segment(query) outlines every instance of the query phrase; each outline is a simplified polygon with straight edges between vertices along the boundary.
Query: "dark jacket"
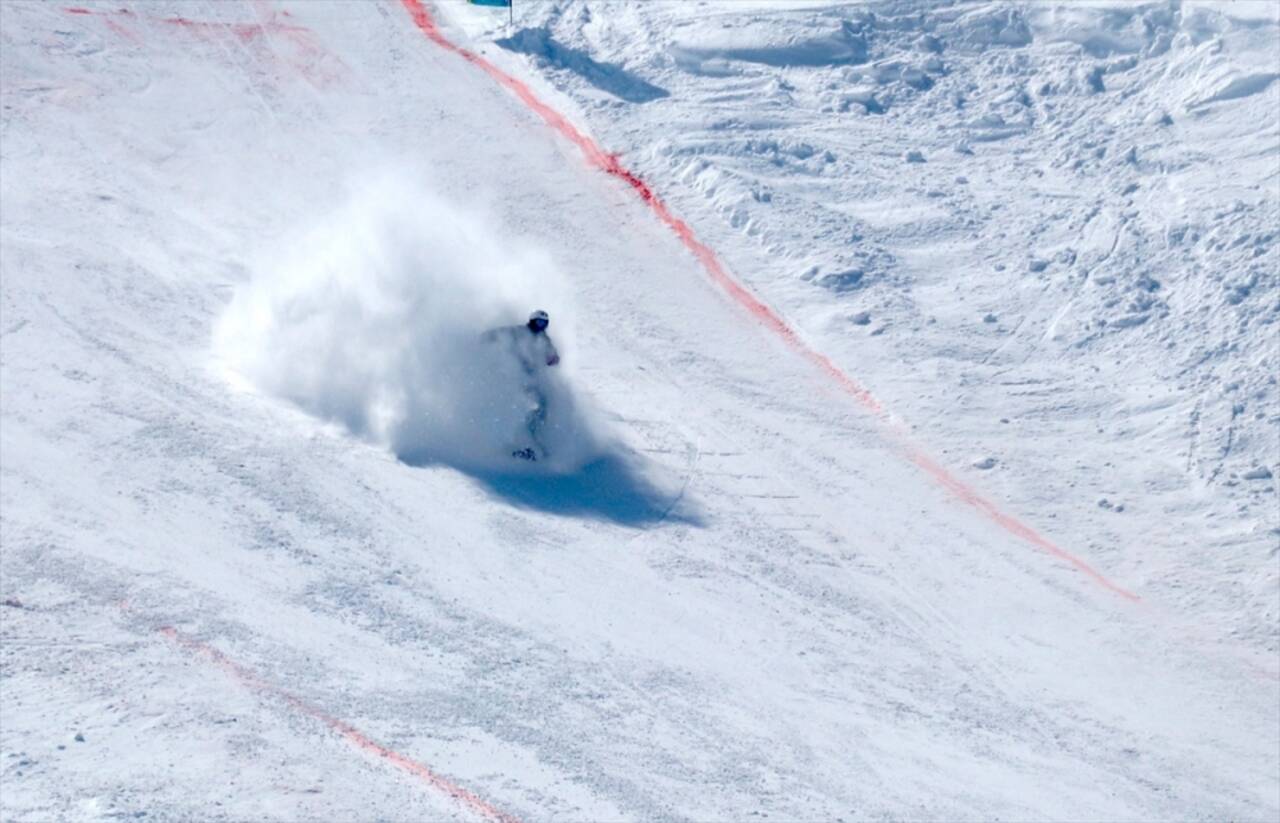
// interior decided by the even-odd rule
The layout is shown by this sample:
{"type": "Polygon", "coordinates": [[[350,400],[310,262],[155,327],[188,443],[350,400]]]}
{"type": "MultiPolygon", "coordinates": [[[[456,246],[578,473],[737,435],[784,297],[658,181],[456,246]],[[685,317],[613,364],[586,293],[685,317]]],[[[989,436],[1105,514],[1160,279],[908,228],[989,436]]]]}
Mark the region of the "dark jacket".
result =
{"type": "Polygon", "coordinates": [[[559,363],[559,355],[548,334],[534,331],[524,324],[493,329],[484,333],[483,339],[488,342],[505,346],[518,359],[526,373],[532,375],[542,368],[554,366],[559,363]]]}

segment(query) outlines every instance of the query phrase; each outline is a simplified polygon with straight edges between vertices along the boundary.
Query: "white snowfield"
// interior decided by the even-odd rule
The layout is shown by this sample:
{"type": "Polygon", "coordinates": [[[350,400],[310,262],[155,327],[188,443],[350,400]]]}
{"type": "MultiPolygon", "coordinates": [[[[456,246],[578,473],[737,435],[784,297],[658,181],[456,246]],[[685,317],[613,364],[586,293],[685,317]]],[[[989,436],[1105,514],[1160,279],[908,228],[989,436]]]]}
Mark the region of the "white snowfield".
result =
{"type": "Polygon", "coordinates": [[[1280,562],[1277,323],[1280,318],[1280,13],[1273,4],[518,2],[514,28],[503,10],[403,2],[5,2],[0,10],[0,816],[5,820],[1280,820],[1280,562]],[[553,459],[519,471],[503,458],[526,409],[519,378],[479,337],[543,308],[564,359],[552,383],[553,459]]]}

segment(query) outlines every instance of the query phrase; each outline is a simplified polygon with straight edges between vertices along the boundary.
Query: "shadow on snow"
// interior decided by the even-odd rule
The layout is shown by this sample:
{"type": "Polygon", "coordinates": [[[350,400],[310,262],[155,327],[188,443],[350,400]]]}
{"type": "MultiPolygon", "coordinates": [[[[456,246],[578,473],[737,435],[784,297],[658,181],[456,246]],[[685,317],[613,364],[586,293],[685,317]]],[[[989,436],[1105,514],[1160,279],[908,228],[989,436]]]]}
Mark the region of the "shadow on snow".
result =
{"type": "Polygon", "coordinates": [[[667,91],[644,80],[619,66],[596,61],[586,52],[557,43],[546,28],[522,29],[509,38],[495,40],[496,44],[509,51],[527,54],[545,61],[554,67],[575,73],[593,86],[626,102],[643,103],[669,96],[667,91]]]}
{"type": "Polygon", "coordinates": [[[450,465],[475,479],[494,497],[516,507],[568,517],[589,518],[634,527],[654,526],[664,522],[700,526],[704,525],[703,519],[685,495],[685,482],[661,484],[654,481],[635,458],[607,453],[591,460],[576,470],[563,473],[539,470],[536,466],[509,471],[476,468],[427,458],[422,455],[400,454],[400,460],[410,466],[450,465]]]}
{"type": "Polygon", "coordinates": [[[473,475],[494,495],[516,506],[564,516],[592,518],[637,527],[669,522],[699,526],[703,523],[684,498],[684,486],[665,491],[647,477],[634,462],[617,455],[605,455],[590,462],[574,472],[562,474],[514,473],[477,473],[473,475]]]}

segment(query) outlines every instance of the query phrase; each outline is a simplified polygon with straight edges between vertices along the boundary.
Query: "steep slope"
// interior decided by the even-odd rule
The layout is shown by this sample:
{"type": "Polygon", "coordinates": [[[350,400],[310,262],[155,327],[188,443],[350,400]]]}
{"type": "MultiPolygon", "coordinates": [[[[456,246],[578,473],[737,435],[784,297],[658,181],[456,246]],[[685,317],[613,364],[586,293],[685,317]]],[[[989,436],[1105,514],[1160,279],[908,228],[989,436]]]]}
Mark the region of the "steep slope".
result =
{"type": "MultiPolygon", "coordinates": [[[[0,340],[0,585],[3,643],[0,802],[8,819],[151,817],[217,819],[581,819],[889,816],[1268,819],[1278,811],[1276,668],[1267,654],[1195,629],[1199,619],[1079,540],[1084,527],[1052,510],[1010,506],[1097,570],[1097,578],[1030,544],[921,468],[898,434],[724,292],[627,183],[582,163],[581,151],[480,68],[428,40],[401,3],[2,5],[3,151],[3,336],[0,340]],[[286,301],[264,301],[263,323],[327,317],[313,345],[259,353],[283,374],[321,375],[341,339],[386,356],[418,351],[440,294],[456,297],[453,241],[414,228],[440,218],[441,202],[492,228],[485,261],[535,248],[542,272],[471,317],[544,300],[565,351],[566,387],[602,430],[600,452],[577,472],[508,475],[451,455],[419,457],[334,406],[293,401],[350,396],[338,390],[276,396],[229,371],[214,331],[242,297],[289,279],[286,301]],[[389,173],[407,198],[367,207],[389,173]]],[[[383,369],[375,385],[392,390],[398,369],[383,369]]]]}
{"type": "Polygon", "coordinates": [[[503,14],[443,6],[512,71],[535,73],[564,95],[606,146],[668,196],[739,274],[824,351],[907,421],[944,461],[1016,507],[1069,522],[1079,547],[1210,626],[1275,655],[1280,648],[1280,419],[1277,402],[1280,243],[1280,8],[1273,3],[661,3],[613,5],[575,1],[519,6],[514,32],[503,14]]]}

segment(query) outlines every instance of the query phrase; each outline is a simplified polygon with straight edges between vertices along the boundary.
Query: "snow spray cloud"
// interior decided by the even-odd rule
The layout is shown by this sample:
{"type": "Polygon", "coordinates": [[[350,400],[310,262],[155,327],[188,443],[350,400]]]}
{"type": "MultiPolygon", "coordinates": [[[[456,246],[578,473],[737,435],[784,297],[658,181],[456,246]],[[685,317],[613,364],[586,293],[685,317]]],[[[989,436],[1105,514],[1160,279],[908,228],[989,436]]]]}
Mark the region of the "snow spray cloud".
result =
{"type": "Polygon", "coordinates": [[[402,184],[385,181],[363,188],[348,205],[298,239],[236,295],[215,332],[215,349],[229,367],[267,393],[288,399],[316,416],[340,422],[357,434],[385,445],[407,463],[444,463],[475,471],[572,471],[602,452],[602,436],[559,366],[541,375],[548,417],[539,435],[548,457],[534,465],[512,458],[513,450],[528,445],[526,419],[532,407],[528,378],[510,352],[481,339],[487,329],[524,322],[533,308],[547,309],[553,320],[549,331],[563,352],[572,330],[566,288],[547,254],[526,240],[514,239],[494,221],[402,184]]]}

